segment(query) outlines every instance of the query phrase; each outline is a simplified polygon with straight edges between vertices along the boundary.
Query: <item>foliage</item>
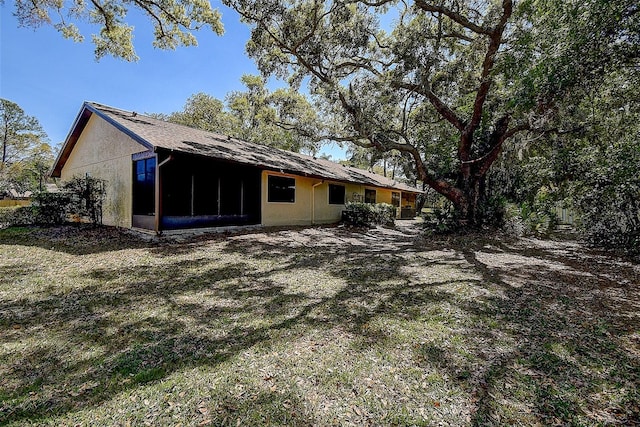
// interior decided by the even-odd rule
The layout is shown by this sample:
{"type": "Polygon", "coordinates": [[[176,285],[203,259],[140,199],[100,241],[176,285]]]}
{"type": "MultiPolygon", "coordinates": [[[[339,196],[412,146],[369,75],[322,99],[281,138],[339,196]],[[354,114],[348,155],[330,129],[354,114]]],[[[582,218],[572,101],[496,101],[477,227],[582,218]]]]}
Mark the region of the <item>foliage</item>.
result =
{"type": "Polygon", "coordinates": [[[58,193],[39,192],[34,194],[31,205],[7,208],[0,208],[0,227],[16,226],[39,225],[58,225],[64,223],[70,210],[70,194],[62,192],[58,193]]]}
{"type": "Polygon", "coordinates": [[[35,224],[58,225],[63,223],[66,221],[68,212],[74,212],[70,205],[71,199],[71,195],[66,192],[48,193],[50,192],[39,192],[34,195],[33,199],[32,210],[35,224]]]}
{"type": "Polygon", "coordinates": [[[351,144],[347,149],[346,153],[347,159],[340,162],[341,164],[370,171],[392,179],[401,179],[406,182],[415,182],[415,171],[412,166],[412,161],[410,156],[406,153],[401,152],[397,150],[383,151],[367,149],[363,147],[351,144]]]}
{"type": "Polygon", "coordinates": [[[640,133],[633,139],[615,143],[603,150],[595,149],[583,154],[584,161],[588,161],[590,166],[581,180],[573,183],[575,193],[574,204],[580,214],[580,229],[589,240],[595,244],[636,254],[640,253],[640,138],[640,133]]]}
{"type": "Polygon", "coordinates": [[[103,204],[106,194],[105,180],[86,175],[85,177],[75,176],[63,184],[62,188],[68,194],[69,200],[69,208],[68,213],[82,219],[86,219],[95,225],[102,224],[102,210],[103,204]]]}
{"type": "Polygon", "coordinates": [[[561,155],[563,172],[560,176],[566,179],[565,185],[566,203],[572,205],[578,213],[580,229],[587,239],[598,245],[632,253],[640,253],[640,76],[637,70],[630,68],[623,72],[615,74],[596,90],[592,91],[591,103],[577,106],[591,120],[591,124],[575,141],[562,141],[571,151],[571,155],[561,155]]]}
{"type": "Polygon", "coordinates": [[[555,210],[548,207],[549,206],[530,205],[527,201],[520,204],[509,203],[506,207],[504,213],[504,221],[502,225],[504,231],[511,235],[519,237],[526,235],[543,235],[547,236],[553,232],[558,224],[558,220],[555,210]]]}
{"type": "Polygon", "coordinates": [[[0,228],[19,226],[33,225],[35,222],[34,211],[32,206],[18,206],[14,207],[0,207],[0,228]]]}
{"type": "Polygon", "coordinates": [[[16,226],[37,224],[42,225],[58,225],[67,221],[70,217],[76,220],[85,220],[97,225],[102,223],[102,206],[105,196],[105,181],[98,178],[73,176],[70,180],[63,183],[61,191],[52,193],[44,191],[35,193],[31,205],[17,208],[6,208],[0,209],[0,226],[16,226]]]}
{"type": "Polygon", "coordinates": [[[316,112],[306,98],[295,90],[281,88],[271,92],[266,88],[266,82],[264,78],[259,76],[244,75],[241,80],[246,87],[246,91],[238,92],[233,92],[227,95],[227,105],[233,119],[236,136],[249,141],[297,152],[305,151],[315,155],[318,149],[318,144],[314,138],[317,119],[316,112]]]}
{"type": "Polygon", "coordinates": [[[446,199],[444,202],[436,206],[431,207],[421,214],[423,221],[422,225],[426,232],[430,234],[447,234],[461,230],[460,222],[456,212],[451,202],[446,199]]]}
{"type": "Polygon", "coordinates": [[[85,40],[75,22],[88,23],[99,28],[97,32],[90,36],[95,47],[96,60],[109,55],[129,61],[137,60],[133,44],[134,27],[124,22],[131,8],[146,15],[154,26],[154,46],[163,49],[174,49],[179,46],[196,46],[197,42],[193,32],[208,25],[217,34],[221,35],[223,31],[219,12],[211,7],[210,2],[206,0],[149,0],[138,2],[131,2],[123,0],[117,0],[106,2],[88,2],[78,1],[69,3],[44,0],[15,0],[17,18],[20,25],[34,28],[44,25],[51,25],[65,38],[78,42],[85,40]]]}
{"type": "Polygon", "coordinates": [[[291,89],[278,89],[272,92],[268,90],[263,77],[248,75],[244,75],[241,79],[247,90],[229,93],[225,103],[207,94],[199,93],[191,96],[187,101],[183,110],[169,115],[166,119],[173,122],[214,132],[230,135],[247,141],[297,152],[304,151],[315,155],[318,149],[318,143],[314,138],[314,131],[318,126],[316,113],[312,106],[304,96],[291,89]]]}
{"type": "Polygon", "coordinates": [[[577,97],[580,88],[617,68],[626,66],[638,57],[638,9],[636,3],[628,0],[619,2],[546,0],[483,2],[457,0],[446,2],[420,0],[410,3],[384,0],[380,2],[303,0],[299,2],[272,0],[258,3],[251,0],[226,0],[253,28],[247,49],[264,75],[288,79],[293,88],[308,82],[310,92],[330,121],[324,127],[325,137],[383,151],[398,150],[406,153],[414,160],[416,177],[453,202],[461,221],[469,223],[478,222],[486,196],[484,192],[486,175],[506,143],[524,131],[546,132],[553,126],[557,103],[569,96],[577,97]]]}
{"type": "Polygon", "coordinates": [[[0,137],[1,151],[0,174],[0,192],[14,189],[20,193],[28,191],[41,191],[46,180],[47,172],[53,162],[53,155],[51,147],[47,142],[47,136],[36,118],[26,114],[20,106],[6,99],[0,99],[0,137]]]}
{"type": "Polygon", "coordinates": [[[640,210],[637,202],[640,192],[640,100],[638,93],[640,78],[636,69],[630,67],[609,75],[596,86],[584,88],[586,94],[575,99],[571,98],[558,105],[558,115],[564,129],[535,140],[518,140],[514,147],[505,151],[489,177],[488,184],[490,191],[516,204],[519,218],[526,230],[543,233],[553,229],[557,223],[556,207],[566,207],[572,210],[578,219],[578,232],[594,244],[637,254],[640,210]]]}
{"type": "Polygon", "coordinates": [[[382,203],[375,204],[360,202],[347,202],[345,209],[343,212],[343,221],[349,225],[358,226],[370,227],[378,225],[394,225],[396,214],[396,208],[390,204],[382,203]]]}
{"type": "Polygon", "coordinates": [[[172,113],[164,119],[172,122],[212,132],[216,132],[226,134],[232,134],[231,118],[228,112],[224,111],[224,103],[213,96],[202,93],[197,93],[188,98],[182,111],[172,113]]]}

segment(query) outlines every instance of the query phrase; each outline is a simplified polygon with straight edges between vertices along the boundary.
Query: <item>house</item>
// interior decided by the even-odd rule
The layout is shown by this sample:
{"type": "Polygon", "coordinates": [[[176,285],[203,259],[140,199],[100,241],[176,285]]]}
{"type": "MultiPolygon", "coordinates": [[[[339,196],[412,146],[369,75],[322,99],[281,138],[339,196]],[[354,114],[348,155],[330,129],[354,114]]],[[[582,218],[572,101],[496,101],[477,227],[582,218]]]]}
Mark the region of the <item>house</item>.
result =
{"type": "Polygon", "coordinates": [[[0,193],[0,199],[6,199],[11,200],[22,201],[29,200],[33,196],[33,192],[27,190],[27,191],[22,192],[12,187],[0,193]]]}
{"type": "Polygon", "coordinates": [[[67,180],[75,176],[90,176],[106,180],[106,199],[103,204],[103,222],[107,225],[148,229],[157,231],[173,229],[225,225],[260,224],[265,225],[299,225],[339,222],[346,201],[382,202],[395,205],[399,212],[414,212],[417,189],[373,173],[300,154],[251,143],[226,136],[167,122],[132,112],[87,102],[82,107],[65,141],[52,170],[52,176],[67,180]]]}
{"type": "Polygon", "coordinates": [[[9,188],[4,190],[0,190],[0,207],[27,206],[31,204],[31,198],[34,194],[30,191],[21,192],[13,188],[9,188]]]}

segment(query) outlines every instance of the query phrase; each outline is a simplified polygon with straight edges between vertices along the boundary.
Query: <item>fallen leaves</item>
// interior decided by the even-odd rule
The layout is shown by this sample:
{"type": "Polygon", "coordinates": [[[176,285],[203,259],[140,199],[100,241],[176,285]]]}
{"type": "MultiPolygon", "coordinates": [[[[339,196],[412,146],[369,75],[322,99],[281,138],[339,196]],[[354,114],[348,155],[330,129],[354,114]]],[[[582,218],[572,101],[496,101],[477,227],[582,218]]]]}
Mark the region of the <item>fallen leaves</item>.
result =
{"type": "Polygon", "coordinates": [[[478,422],[527,425],[541,422],[571,424],[620,423],[637,415],[637,376],[638,335],[629,322],[637,318],[638,290],[629,284],[639,283],[633,266],[616,266],[615,281],[603,261],[589,265],[589,252],[569,259],[536,243],[520,248],[500,244],[417,241],[396,234],[391,238],[372,230],[365,239],[351,233],[337,236],[331,228],[307,231],[265,232],[179,244],[169,243],[98,248],[95,244],[72,242],[53,255],[44,245],[11,247],[12,256],[0,259],[7,283],[20,279],[21,288],[5,286],[1,314],[5,326],[0,381],[8,397],[0,403],[0,422],[21,424],[21,412],[52,424],[71,425],[84,416],[98,424],[167,425],[336,425],[397,424],[461,425],[478,422]],[[38,260],[38,268],[22,269],[25,259],[38,260]],[[136,375],[151,372],[143,385],[136,375]]]}

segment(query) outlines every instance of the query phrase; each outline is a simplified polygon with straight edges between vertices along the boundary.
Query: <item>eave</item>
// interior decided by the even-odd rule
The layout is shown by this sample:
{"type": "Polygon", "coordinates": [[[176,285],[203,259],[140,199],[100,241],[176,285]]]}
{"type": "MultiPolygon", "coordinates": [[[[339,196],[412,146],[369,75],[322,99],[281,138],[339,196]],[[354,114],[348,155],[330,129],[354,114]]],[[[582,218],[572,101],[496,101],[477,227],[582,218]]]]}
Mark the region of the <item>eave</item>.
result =
{"type": "Polygon", "coordinates": [[[61,177],[61,172],[64,166],[92,115],[95,114],[134,140],[150,150],[154,149],[153,145],[141,137],[92,106],[89,102],[85,102],[79,112],[71,128],[49,174],[52,177],[57,178],[61,177]]]}

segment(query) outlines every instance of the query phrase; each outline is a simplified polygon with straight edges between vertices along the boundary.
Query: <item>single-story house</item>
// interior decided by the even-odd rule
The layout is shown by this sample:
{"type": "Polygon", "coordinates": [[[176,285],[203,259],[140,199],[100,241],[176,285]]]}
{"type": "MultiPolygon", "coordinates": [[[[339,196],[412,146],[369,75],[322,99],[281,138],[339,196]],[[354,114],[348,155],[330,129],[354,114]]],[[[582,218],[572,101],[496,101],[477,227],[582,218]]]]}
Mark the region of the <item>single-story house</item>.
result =
{"type": "Polygon", "coordinates": [[[0,192],[0,199],[15,200],[21,200],[19,201],[29,200],[33,196],[33,192],[27,190],[23,192],[19,191],[14,188],[10,188],[0,192]]]}
{"type": "Polygon", "coordinates": [[[339,222],[347,200],[394,204],[403,215],[415,214],[415,202],[418,189],[373,173],[304,155],[248,142],[222,135],[180,125],[95,103],[86,102],[82,107],[54,164],[51,175],[66,180],[76,176],[90,176],[106,180],[106,198],[103,204],[103,222],[107,225],[148,229],[158,232],[170,229],[250,224],[275,225],[300,225],[339,222]]]}

